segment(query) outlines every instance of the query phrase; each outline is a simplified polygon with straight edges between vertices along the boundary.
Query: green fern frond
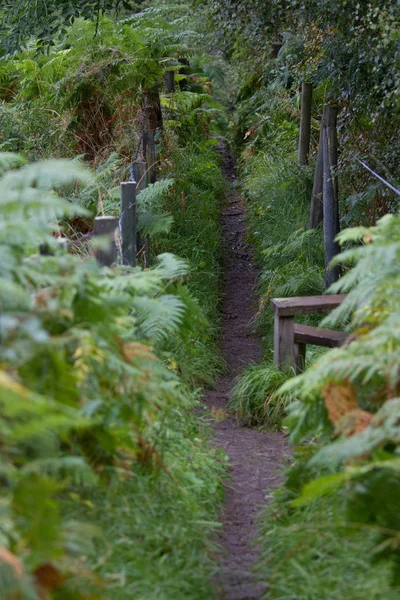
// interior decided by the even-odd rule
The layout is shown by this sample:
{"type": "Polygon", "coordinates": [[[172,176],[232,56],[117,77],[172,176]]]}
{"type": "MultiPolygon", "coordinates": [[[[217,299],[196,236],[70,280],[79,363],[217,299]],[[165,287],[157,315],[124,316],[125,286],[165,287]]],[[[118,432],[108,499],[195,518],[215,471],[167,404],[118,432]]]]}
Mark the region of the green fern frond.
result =
{"type": "Polygon", "coordinates": [[[57,479],[70,479],[74,486],[85,487],[94,487],[98,482],[98,478],[83,457],[77,456],[61,456],[35,460],[28,463],[20,472],[27,475],[33,473],[47,475],[57,479]]]}
{"type": "Polygon", "coordinates": [[[170,233],[173,224],[174,218],[172,215],[164,214],[156,215],[158,214],[145,213],[141,213],[138,219],[137,225],[137,229],[144,235],[156,236],[162,234],[166,234],[170,233]]]}
{"type": "Polygon", "coordinates": [[[172,281],[184,277],[188,274],[189,270],[189,266],[187,261],[179,258],[169,253],[165,253],[158,256],[157,259],[158,265],[157,263],[156,272],[165,280],[172,281]]]}
{"type": "Polygon", "coordinates": [[[134,305],[137,312],[137,318],[138,324],[145,337],[159,341],[166,339],[177,332],[183,320],[186,308],[184,302],[176,296],[166,294],[157,299],[143,298],[138,298],[134,300],[134,305]]]}

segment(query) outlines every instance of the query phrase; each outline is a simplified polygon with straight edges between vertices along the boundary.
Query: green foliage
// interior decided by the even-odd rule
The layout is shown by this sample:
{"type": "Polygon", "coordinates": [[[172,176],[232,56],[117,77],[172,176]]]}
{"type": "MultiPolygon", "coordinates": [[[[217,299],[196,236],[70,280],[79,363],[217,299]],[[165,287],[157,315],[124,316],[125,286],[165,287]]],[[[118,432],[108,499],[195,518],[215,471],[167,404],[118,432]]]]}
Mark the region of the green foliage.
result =
{"type": "Polygon", "coordinates": [[[301,399],[292,407],[288,421],[294,441],[298,441],[307,436],[324,433],[328,437],[333,427],[326,417],[333,410],[339,410],[335,426],[336,441],[327,440],[313,455],[310,466],[336,473],[314,479],[305,486],[300,497],[294,504],[303,505],[327,494],[333,494],[344,485],[348,521],[376,526],[374,559],[389,559],[393,567],[392,584],[398,586],[399,541],[400,537],[396,506],[399,492],[398,459],[399,432],[398,427],[399,405],[399,288],[400,275],[399,266],[399,215],[386,215],[375,227],[344,230],[338,238],[349,247],[335,261],[353,266],[330,290],[348,292],[345,302],[326,318],[325,322],[332,325],[349,321],[348,329],[354,333],[350,344],[326,353],[303,374],[284,384],[282,391],[292,392],[301,399]],[[335,407],[339,401],[344,402],[344,408],[335,407]]]}
{"type": "Polygon", "coordinates": [[[398,40],[398,7],[391,0],[352,4],[344,0],[310,1],[306,3],[296,0],[267,3],[249,0],[243,0],[233,3],[228,0],[211,0],[204,2],[195,3],[208,5],[211,20],[215,27],[217,40],[226,52],[241,60],[248,66],[254,53],[261,54],[265,62],[270,58],[271,48],[267,42],[283,44],[278,56],[278,70],[289,71],[290,76],[312,79],[317,83],[329,78],[331,94],[346,102],[349,98],[360,106],[367,99],[371,106],[388,108],[398,105],[395,95],[399,84],[396,63],[399,59],[398,40]]]}
{"type": "Polygon", "coordinates": [[[7,0],[3,0],[0,4],[1,18],[0,22],[3,34],[2,45],[6,51],[13,51],[20,50],[32,37],[38,40],[39,48],[48,45],[54,45],[54,38],[66,34],[68,25],[72,24],[76,18],[81,17],[92,20],[99,19],[101,14],[117,10],[121,6],[129,10],[131,6],[131,2],[127,0],[66,0],[57,1],[53,0],[40,1],[27,6],[24,2],[11,2],[7,0]]]}
{"type": "MultiPolygon", "coordinates": [[[[117,22],[103,16],[95,23],[78,18],[66,31],[62,38],[45,54],[37,56],[33,45],[15,55],[3,57],[0,62],[1,97],[7,100],[0,112],[6,131],[2,128],[7,150],[39,152],[41,158],[51,153],[59,155],[83,154],[90,160],[104,160],[114,151],[129,158],[133,153],[133,148],[138,145],[141,130],[142,110],[148,90],[161,83],[170,63],[189,56],[191,52],[189,44],[195,33],[186,29],[182,30],[181,9],[175,22],[165,9],[147,9],[139,14],[117,22]],[[29,123],[26,122],[29,102],[29,123]]],[[[201,96],[190,91],[185,94],[194,95],[193,103],[201,104],[201,96]]],[[[195,113],[188,106],[187,112],[195,113]]]]}
{"type": "Polygon", "coordinates": [[[309,216],[309,201],[311,184],[309,170],[299,168],[291,157],[275,157],[262,152],[250,158],[245,168],[244,189],[247,198],[248,210],[249,237],[255,246],[257,259],[261,270],[259,286],[261,298],[257,322],[264,338],[264,343],[268,358],[272,358],[273,317],[269,307],[269,300],[274,297],[320,294],[323,290],[323,257],[322,234],[320,230],[310,231],[306,229],[309,216]]]}
{"type": "Polygon", "coordinates": [[[272,365],[257,365],[246,369],[245,375],[238,380],[232,393],[229,406],[237,415],[239,419],[243,421],[247,424],[256,425],[265,425],[274,427],[279,426],[287,406],[292,400],[291,394],[285,394],[279,395],[276,392],[291,375],[279,370],[272,365]]]}
{"type": "Polygon", "coordinates": [[[173,223],[173,215],[167,214],[161,212],[163,208],[165,195],[173,184],[173,180],[169,179],[163,179],[153,184],[149,184],[148,187],[141,191],[137,197],[138,225],[139,231],[144,235],[156,236],[160,234],[166,234],[170,233],[173,223]]]}
{"type": "Polygon", "coordinates": [[[398,596],[398,589],[391,589],[388,583],[390,573],[387,564],[370,564],[368,557],[373,553],[376,547],[376,526],[363,524],[356,514],[353,523],[348,522],[343,498],[339,496],[322,498],[305,507],[291,508],[288,497],[276,491],[273,503],[265,512],[262,518],[261,555],[257,568],[258,575],[261,580],[269,582],[268,596],[274,600],[329,600],[333,598],[352,600],[367,598],[373,600],[395,600],[398,596]]]}
{"type": "Polygon", "coordinates": [[[20,52],[0,60],[2,147],[11,154],[0,154],[0,331],[0,393],[2,438],[0,544],[17,564],[8,568],[7,557],[0,554],[1,593],[37,600],[50,569],[53,578],[47,593],[55,598],[172,598],[210,599],[215,547],[210,540],[216,529],[224,458],[207,445],[208,428],[193,408],[198,407],[194,386],[212,384],[223,363],[218,352],[219,252],[218,216],[224,181],[214,141],[207,140],[217,121],[223,125],[222,107],[209,96],[211,85],[197,63],[175,81],[186,80],[186,89],[171,96],[161,92],[166,69],[178,71],[192,52],[189,44],[199,38],[189,27],[184,5],[153,7],[115,22],[103,14],[113,3],[95,2],[39,3],[24,10],[20,2],[3,15],[3,48],[20,52]],[[137,196],[138,227],[142,238],[151,235],[152,269],[100,268],[93,259],[91,241],[64,253],[56,238],[61,234],[75,238],[91,229],[95,214],[119,214],[119,182],[127,178],[132,155],[140,162],[144,109],[156,87],[161,93],[165,130],[156,132],[159,180],[137,196]],[[95,177],[76,160],[27,164],[17,151],[29,159],[79,155],[93,165],[95,177]],[[41,245],[51,254],[38,254],[41,245]]]}
{"type": "MultiPolygon", "coordinates": [[[[64,588],[80,590],[95,586],[80,564],[83,551],[90,566],[96,567],[96,547],[80,541],[81,536],[98,545],[105,532],[103,519],[90,513],[90,507],[102,497],[106,500],[106,485],[121,486],[125,476],[136,481],[142,469],[149,471],[148,487],[144,479],[138,491],[133,485],[131,493],[143,502],[142,490],[159,489],[160,505],[157,518],[162,519],[161,505],[176,510],[183,492],[188,509],[180,511],[183,524],[195,510],[200,520],[205,519],[211,508],[210,488],[217,494],[219,484],[211,481],[220,470],[212,455],[202,446],[200,469],[185,469],[188,459],[175,462],[172,457],[186,444],[188,453],[196,454],[194,446],[186,437],[196,422],[184,412],[192,406],[191,393],[165,355],[164,340],[174,338],[183,345],[202,319],[201,309],[181,282],[188,272],[187,262],[168,254],[161,255],[155,269],[100,268],[95,262],[60,252],[52,234],[65,214],[81,214],[82,210],[61,198],[62,188],[78,181],[89,182],[91,177],[76,163],[53,161],[26,165],[20,156],[3,153],[0,163],[4,172],[0,180],[0,247],[2,255],[0,274],[1,315],[0,390],[2,445],[1,485],[4,510],[0,516],[1,543],[22,560],[26,574],[50,563],[67,578],[64,588]],[[196,490],[182,492],[179,484],[172,491],[165,481],[193,477],[193,485],[200,485],[201,477],[207,479],[207,495],[196,490]],[[56,253],[52,256],[38,256],[38,244],[45,244],[56,253]],[[84,523],[73,528],[71,518],[76,511],[84,523]],[[69,498],[83,509],[78,511],[65,500],[69,498]],[[97,528],[89,529],[84,522],[96,524],[97,528]],[[184,425],[177,427],[178,412],[184,425]],[[73,583],[77,576],[86,583],[73,583]],[[160,446],[165,434],[166,438],[165,448],[160,446]]],[[[181,535],[177,528],[171,535],[171,565],[184,561],[191,533],[185,527],[181,535]]],[[[198,559],[206,570],[212,568],[196,527],[189,530],[199,538],[196,554],[185,563],[188,577],[198,559]]],[[[129,574],[129,585],[153,585],[139,566],[129,574]]],[[[209,597],[207,584],[201,589],[196,582],[197,598],[209,597]]],[[[136,523],[131,535],[141,539],[141,526],[136,523]]],[[[173,574],[168,569],[163,586],[173,574]]],[[[148,523],[157,529],[156,521],[150,519],[148,523]]]]}
{"type": "MultiPolygon", "coordinates": [[[[173,179],[173,183],[164,198],[163,214],[174,216],[169,235],[154,240],[155,252],[172,251],[189,262],[191,275],[188,284],[189,291],[197,300],[204,311],[205,318],[200,316],[192,321],[193,329],[184,347],[178,340],[171,337],[165,349],[172,351],[179,366],[185,376],[191,381],[212,384],[216,373],[221,371],[222,362],[217,346],[219,339],[219,316],[217,310],[220,300],[220,247],[219,224],[220,204],[224,190],[224,181],[214,140],[201,140],[202,134],[200,140],[192,141],[181,147],[176,138],[170,138],[169,147],[172,165],[168,165],[167,175],[173,179]]],[[[189,298],[192,310],[196,312],[197,308],[189,298]]]]}
{"type": "Polygon", "coordinates": [[[211,539],[218,530],[218,507],[222,492],[219,483],[223,474],[223,465],[217,452],[213,452],[208,445],[208,425],[178,406],[168,416],[160,415],[152,425],[149,439],[165,467],[155,474],[144,465],[140,474],[132,477],[129,470],[123,480],[116,480],[106,489],[80,492],[80,503],[68,502],[76,520],[86,517],[85,502],[90,502],[93,507],[89,514],[92,520],[98,522],[104,535],[97,547],[98,555],[92,559],[95,563],[104,556],[109,556],[98,571],[113,583],[109,593],[117,600],[128,600],[134,592],[138,599],[143,600],[156,597],[201,600],[208,600],[214,596],[209,577],[215,570],[215,546],[211,539]]]}

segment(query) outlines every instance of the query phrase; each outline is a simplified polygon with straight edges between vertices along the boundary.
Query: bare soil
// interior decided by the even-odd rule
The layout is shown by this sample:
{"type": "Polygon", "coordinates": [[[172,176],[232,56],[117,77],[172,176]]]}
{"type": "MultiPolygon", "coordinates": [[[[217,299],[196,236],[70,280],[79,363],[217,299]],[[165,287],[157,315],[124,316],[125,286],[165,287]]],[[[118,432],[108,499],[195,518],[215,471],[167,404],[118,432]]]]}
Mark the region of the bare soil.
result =
{"type": "Polygon", "coordinates": [[[256,312],[256,302],[253,294],[257,276],[251,251],[245,241],[245,204],[235,189],[235,167],[233,159],[227,154],[222,144],[221,151],[225,160],[225,169],[229,191],[222,214],[222,231],[224,251],[224,284],[222,348],[228,365],[227,373],[219,382],[217,389],[206,392],[206,405],[216,416],[214,427],[215,444],[221,447],[229,457],[230,479],[226,487],[226,497],[222,515],[223,529],[219,541],[224,551],[219,572],[215,582],[217,600],[259,600],[266,591],[266,586],[257,582],[252,572],[257,556],[257,524],[259,511],[267,503],[268,493],[282,481],[280,470],[283,464],[286,445],[285,437],[278,433],[262,432],[244,427],[237,423],[236,418],[228,413],[226,407],[235,379],[248,364],[258,362],[261,354],[261,340],[253,333],[251,324],[256,312]]]}

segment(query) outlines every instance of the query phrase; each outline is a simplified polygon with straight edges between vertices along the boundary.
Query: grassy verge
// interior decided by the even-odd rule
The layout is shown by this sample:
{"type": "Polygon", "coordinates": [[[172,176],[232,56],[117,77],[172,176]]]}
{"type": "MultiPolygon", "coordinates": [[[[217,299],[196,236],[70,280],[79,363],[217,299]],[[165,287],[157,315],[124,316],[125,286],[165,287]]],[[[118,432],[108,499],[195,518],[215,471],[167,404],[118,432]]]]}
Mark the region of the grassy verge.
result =
{"type": "MultiPolygon", "coordinates": [[[[7,546],[20,562],[30,593],[22,592],[18,574],[13,572],[5,597],[21,592],[21,600],[33,600],[51,595],[58,600],[100,598],[159,600],[180,599],[209,600],[213,594],[211,579],[215,569],[215,535],[224,475],[224,457],[208,444],[210,432],[197,410],[200,396],[198,388],[213,383],[223,364],[218,348],[219,328],[220,268],[219,214],[224,182],[214,142],[203,132],[185,144],[171,146],[163,173],[174,181],[163,198],[161,215],[173,218],[171,229],[152,239],[152,268],[147,271],[114,268],[101,270],[88,255],[31,256],[41,276],[30,278],[23,292],[37,300],[44,337],[32,339],[31,362],[23,358],[15,368],[15,352],[9,352],[5,366],[13,373],[20,368],[20,381],[43,396],[43,413],[49,412],[48,421],[38,416],[39,437],[32,426],[22,447],[19,439],[9,441],[11,457],[22,454],[18,467],[38,460],[34,477],[21,469],[21,481],[15,489],[7,483],[6,492],[15,508],[16,532],[7,546]],[[85,426],[73,418],[58,439],[50,408],[62,406],[72,404],[76,413],[85,412],[85,426]],[[42,281],[57,299],[50,310],[43,304],[42,281]],[[179,256],[178,260],[167,254],[159,263],[155,255],[170,251],[179,256]],[[44,507],[37,515],[32,505],[44,507]],[[46,580],[50,568],[54,581],[46,580]]],[[[97,189],[117,179],[122,166],[117,159],[109,163],[100,187],[89,184],[80,195],[74,187],[72,199],[88,208],[95,203],[97,189]]],[[[118,212],[117,201],[112,193],[100,198],[110,211],[118,212]]],[[[1,345],[14,350],[15,340],[11,334],[1,345]]],[[[50,184],[58,173],[57,165],[49,165],[50,184]]],[[[22,398],[20,410],[25,415],[30,399],[22,398]]],[[[27,301],[23,308],[29,313],[32,304],[27,301]]],[[[29,232],[29,218],[21,220],[29,232]]],[[[55,242],[49,232],[45,243],[55,242]]],[[[25,256],[17,255],[24,269],[25,256]]],[[[73,187],[69,179],[64,194],[73,187]]],[[[21,228],[20,213],[14,219],[21,228]]],[[[24,336],[23,320],[18,335],[24,336]]]]}
{"type": "Polygon", "coordinates": [[[289,503],[283,499],[283,493],[278,491],[275,495],[274,503],[264,514],[262,520],[261,555],[258,565],[258,574],[261,579],[268,582],[268,598],[272,600],[355,600],[368,598],[368,600],[396,600],[399,596],[399,590],[389,588],[390,565],[380,564],[371,566],[370,556],[376,545],[374,529],[367,526],[355,531],[346,526],[345,502],[336,497],[325,498],[304,508],[291,508],[289,503]]]}
{"type": "MultiPolygon", "coordinates": [[[[312,169],[298,166],[290,144],[284,156],[262,151],[248,159],[243,170],[243,189],[247,202],[248,226],[248,236],[255,250],[256,260],[260,270],[258,289],[260,304],[256,325],[263,338],[263,361],[260,367],[248,369],[235,388],[231,400],[231,406],[242,420],[255,424],[279,427],[287,404],[292,398],[288,395],[276,398],[274,394],[287,377],[276,370],[273,364],[273,315],[270,309],[270,299],[274,297],[320,294],[324,290],[322,232],[318,230],[307,230],[312,182],[312,169]]],[[[307,358],[310,362],[321,350],[308,348],[307,358]]],[[[310,316],[303,319],[303,323],[318,324],[319,318],[310,316]]]]}
{"type": "Polygon", "coordinates": [[[79,502],[68,502],[71,519],[79,520],[90,517],[102,533],[95,550],[89,559],[90,567],[95,568],[113,599],[163,600],[178,599],[208,600],[213,597],[211,577],[215,570],[215,561],[210,554],[216,551],[212,539],[219,526],[217,519],[222,493],[221,481],[224,475],[223,456],[208,446],[209,430],[198,416],[186,410],[175,409],[153,425],[151,439],[154,443],[153,450],[162,461],[157,469],[149,468],[144,459],[141,470],[127,471],[125,476],[113,478],[107,488],[79,494],[79,502]]]}
{"type": "MultiPolygon", "coordinates": [[[[271,600],[353,600],[360,598],[393,600],[399,596],[398,557],[398,527],[396,500],[399,487],[397,473],[392,477],[386,466],[395,455],[396,442],[389,444],[386,435],[370,449],[362,444],[369,436],[376,441],[378,428],[387,426],[375,413],[388,392],[374,393],[374,386],[383,379],[382,390],[387,388],[385,369],[377,367],[381,356],[396,361],[394,347],[388,340],[392,334],[391,327],[382,328],[383,336],[374,338],[374,327],[380,327],[383,320],[379,290],[372,283],[375,272],[380,281],[385,280],[384,295],[390,305],[399,272],[392,270],[389,247],[398,221],[394,218],[382,221],[366,239],[359,232],[344,232],[342,237],[360,243],[348,273],[343,276],[337,291],[349,292],[353,330],[362,333],[354,342],[315,360],[324,350],[308,351],[308,370],[287,387],[285,395],[277,391],[286,377],[272,366],[273,322],[269,301],[271,297],[319,294],[323,291],[323,251],[321,230],[307,231],[313,169],[297,166],[293,143],[274,149],[267,132],[263,145],[260,139],[245,151],[243,185],[248,204],[250,238],[254,246],[261,273],[259,288],[261,300],[258,324],[264,336],[264,364],[248,369],[233,391],[231,404],[243,420],[258,425],[280,426],[287,407],[291,403],[290,417],[286,421],[293,443],[303,443],[298,448],[284,486],[272,494],[272,504],[261,517],[260,554],[257,567],[260,580],[268,584],[267,598],[271,600]],[[363,340],[364,321],[359,317],[360,306],[376,316],[363,340]],[[353,415],[360,418],[356,427],[346,427],[353,415]],[[362,286],[366,280],[372,291],[368,300],[362,286]],[[324,461],[311,458],[319,447],[324,461]],[[346,399],[346,389],[351,402],[340,410],[340,403],[346,399]],[[368,243],[372,238],[377,247],[368,254],[368,243]],[[360,269],[358,253],[368,256],[360,269]],[[331,487],[344,474],[342,485],[331,487]],[[347,475],[353,472],[360,476],[347,480],[347,475]],[[344,448],[351,448],[352,452],[338,454],[344,448]],[[300,491],[302,500],[293,504],[300,491]],[[361,424],[361,416],[370,420],[361,424]],[[385,234],[375,235],[385,227],[385,234]]],[[[277,140],[283,140],[281,125],[265,106],[265,121],[275,124],[277,140]]],[[[380,411],[399,411],[396,406],[387,402],[380,411]]],[[[349,183],[341,172],[341,186],[349,183]]],[[[366,222],[368,215],[360,216],[358,222],[366,222]]],[[[332,322],[339,328],[342,321],[338,318],[332,322]]],[[[311,324],[319,323],[316,317],[307,321],[311,324]]]]}
{"type": "Polygon", "coordinates": [[[183,147],[175,147],[171,155],[173,169],[171,174],[174,178],[173,188],[165,200],[164,210],[173,215],[173,224],[169,236],[155,246],[157,252],[168,250],[189,261],[190,267],[190,276],[187,283],[190,292],[200,305],[205,318],[192,323],[194,330],[183,345],[179,340],[170,340],[166,348],[172,352],[186,381],[193,385],[212,385],[216,375],[223,369],[223,360],[218,345],[220,332],[219,327],[220,315],[219,310],[221,294],[221,246],[219,226],[219,217],[225,182],[221,169],[220,158],[215,148],[215,140],[200,139],[189,143],[183,147]]]}
{"type": "Polygon", "coordinates": [[[86,514],[88,502],[92,507],[92,520],[101,528],[104,541],[99,553],[107,558],[98,571],[117,600],[125,600],[133,596],[139,600],[160,600],[179,599],[208,600],[213,597],[211,579],[216,568],[214,556],[216,550],[213,539],[219,526],[217,519],[221,501],[225,457],[209,446],[210,431],[195,409],[199,402],[198,386],[212,385],[223,364],[218,346],[219,334],[220,264],[219,212],[224,186],[219,157],[212,142],[203,139],[175,149],[171,155],[173,186],[165,198],[164,210],[173,216],[173,225],[168,235],[155,238],[152,244],[154,254],[169,251],[189,261],[190,273],[179,289],[189,306],[189,321],[161,345],[160,355],[165,363],[182,378],[187,387],[188,408],[174,407],[171,411],[162,413],[145,436],[151,448],[153,467],[148,468],[149,456],[143,456],[143,466],[124,478],[116,477],[108,489],[81,497],[77,506],[71,507],[73,518],[80,519],[86,514]]]}

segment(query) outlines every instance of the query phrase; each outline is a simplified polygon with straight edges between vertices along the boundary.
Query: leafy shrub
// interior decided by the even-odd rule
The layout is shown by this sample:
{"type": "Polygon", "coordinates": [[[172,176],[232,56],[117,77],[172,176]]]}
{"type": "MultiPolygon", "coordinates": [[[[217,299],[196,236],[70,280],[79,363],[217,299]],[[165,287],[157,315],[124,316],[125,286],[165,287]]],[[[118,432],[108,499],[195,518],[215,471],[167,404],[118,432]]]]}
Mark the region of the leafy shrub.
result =
{"type": "MultiPolygon", "coordinates": [[[[61,188],[78,180],[89,183],[90,175],[75,163],[55,161],[26,165],[19,155],[0,155],[0,163],[4,173],[0,181],[0,299],[1,305],[0,390],[2,442],[2,468],[1,485],[4,510],[1,517],[2,545],[18,557],[18,568],[5,569],[2,590],[12,593],[28,588],[24,597],[36,599],[48,568],[54,574],[51,587],[77,597],[87,590],[107,586],[108,564],[106,551],[104,577],[97,581],[91,571],[97,569],[96,548],[103,546],[102,535],[111,535],[118,521],[120,496],[111,500],[108,529],[103,521],[104,509],[101,499],[108,503],[106,489],[125,488],[124,479],[136,481],[143,470],[149,474],[140,484],[129,486],[131,497],[146,503],[143,497],[158,487],[161,502],[148,522],[156,537],[149,536],[146,552],[152,553],[151,542],[159,539],[158,528],[164,519],[163,506],[170,511],[181,503],[180,514],[183,522],[196,511],[200,520],[212,509],[205,492],[168,484],[177,478],[202,485],[218,493],[215,477],[220,468],[204,445],[205,436],[186,412],[192,405],[191,393],[165,359],[163,348],[165,338],[178,337],[184,346],[202,312],[183,285],[188,263],[169,254],[161,255],[155,268],[146,272],[125,267],[100,268],[95,262],[60,252],[54,233],[65,215],[81,215],[83,210],[60,197],[61,188]],[[43,257],[36,252],[40,244],[46,244],[56,254],[43,257]],[[181,446],[200,464],[191,466],[189,456],[175,460],[181,446]],[[199,441],[187,440],[195,433],[199,441]]],[[[158,560],[170,551],[172,564],[185,568],[189,579],[197,559],[212,568],[202,541],[193,546],[192,535],[174,528],[158,560]],[[190,541],[196,552],[193,558],[185,551],[190,541]]],[[[147,579],[141,561],[129,572],[127,589],[158,584],[147,579]]],[[[137,520],[130,530],[135,543],[140,543],[143,527],[137,520]]],[[[207,581],[195,597],[210,597],[207,581]]],[[[160,584],[165,586],[173,574],[168,568],[160,584]]],[[[196,537],[201,532],[194,525],[190,530],[196,537]]]]}
{"type": "Polygon", "coordinates": [[[354,265],[330,290],[348,292],[346,300],[324,322],[334,324],[348,320],[352,336],[351,343],[326,353],[302,375],[286,383],[282,389],[300,396],[300,400],[291,407],[288,423],[292,432],[292,440],[298,441],[311,435],[325,435],[325,442],[310,459],[310,465],[329,473],[307,483],[296,504],[302,504],[336,492],[345,484],[345,504],[349,521],[376,527],[374,559],[391,560],[393,567],[392,584],[398,586],[399,532],[396,505],[399,491],[397,450],[399,441],[397,424],[399,412],[399,292],[399,215],[386,215],[375,227],[344,230],[339,237],[342,243],[362,242],[358,246],[348,248],[334,260],[354,265]],[[333,427],[336,440],[330,441],[333,427]]]}
{"type": "MultiPolygon", "coordinates": [[[[268,303],[272,297],[319,294],[323,292],[324,254],[321,230],[307,230],[311,189],[310,173],[307,168],[300,168],[292,158],[277,158],[261,152],[247,164],[244,184],[248,207],[249,238],[255,244],[256,258],[260,267],[259,287],[260,299],[260,306],[257,318],[258,327],[264,338],[264,345],[268,358],[272,359],[273,316],[268,303]]],[[[307,318],[305,322],[314,322],[315,318],[307,318]]]]}

